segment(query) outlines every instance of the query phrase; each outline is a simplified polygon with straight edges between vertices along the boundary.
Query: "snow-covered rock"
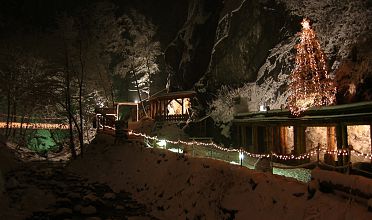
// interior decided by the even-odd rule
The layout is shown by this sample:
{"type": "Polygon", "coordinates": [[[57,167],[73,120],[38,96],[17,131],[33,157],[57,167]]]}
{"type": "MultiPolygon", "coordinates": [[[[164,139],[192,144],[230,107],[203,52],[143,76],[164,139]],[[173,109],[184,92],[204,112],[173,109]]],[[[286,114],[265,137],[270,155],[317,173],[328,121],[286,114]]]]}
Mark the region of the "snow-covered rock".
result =
{"type": "Polygon", "coordinates": [[[371,179],[365,177],[353,175],[347,175],[333,171],[329,171],[317,169],[312,170],[312,178],[316,179],[320,184],[325,184],[327,187],[331,186],[331,190],[337,190],[344,191],[349,194],[358,196],[367,200],[372,197],[372,183],[371,179]]]}

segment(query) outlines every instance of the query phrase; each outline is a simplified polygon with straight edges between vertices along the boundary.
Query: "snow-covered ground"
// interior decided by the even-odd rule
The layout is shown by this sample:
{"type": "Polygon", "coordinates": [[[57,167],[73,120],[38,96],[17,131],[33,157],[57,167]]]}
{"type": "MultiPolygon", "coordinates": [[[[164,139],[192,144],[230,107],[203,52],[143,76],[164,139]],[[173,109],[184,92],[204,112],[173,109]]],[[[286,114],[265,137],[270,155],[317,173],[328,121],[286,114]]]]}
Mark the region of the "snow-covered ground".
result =
{"type": "Polygon", "coordinates": [[[114,145],[112,136],[99,135],[92,143],[83,158],[72,162],[68,169],[84,176],[93,181],[98,181],[106,183],[112,187],[114,191],[127,191],[133,194],[134,198],[148,206],[152,210],[151,214],[160,219],[372,219],[372,212],[368,212],[367,206],[351,200],[344,199],[332,194],[327,194],[317,191],[312,198],[308,192],[306,184],[281,176],[256,171],[221,161],[205,158],[194,158],[162,149],[146,148],[137,142],[114,145]]]}

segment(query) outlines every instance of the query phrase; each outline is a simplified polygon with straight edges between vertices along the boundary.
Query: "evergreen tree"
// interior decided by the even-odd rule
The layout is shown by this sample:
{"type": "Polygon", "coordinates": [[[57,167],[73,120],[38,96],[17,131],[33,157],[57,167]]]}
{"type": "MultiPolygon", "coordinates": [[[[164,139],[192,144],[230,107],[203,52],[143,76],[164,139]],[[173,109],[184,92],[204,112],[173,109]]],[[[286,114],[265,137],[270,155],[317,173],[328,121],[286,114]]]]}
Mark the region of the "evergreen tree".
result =
{"type": "Polygon", "coordinates": [[[308,18],[302,21],[302,32],[299,33],[300,37],[300,41],[296,46],[297,53],[295,60],[295,67],[290,76],[291,82],[289,86],[290,94],[288,102],[289,108],[292,114],[296,116],[300,115],[302,112],[311,107],[321,106],[333,104],[335,101],[336,88],[332,80],[329,76],[326,65],[324,52],[321,50],[320,45],[316,37],[314,30],[311,29],[308,18]]]}

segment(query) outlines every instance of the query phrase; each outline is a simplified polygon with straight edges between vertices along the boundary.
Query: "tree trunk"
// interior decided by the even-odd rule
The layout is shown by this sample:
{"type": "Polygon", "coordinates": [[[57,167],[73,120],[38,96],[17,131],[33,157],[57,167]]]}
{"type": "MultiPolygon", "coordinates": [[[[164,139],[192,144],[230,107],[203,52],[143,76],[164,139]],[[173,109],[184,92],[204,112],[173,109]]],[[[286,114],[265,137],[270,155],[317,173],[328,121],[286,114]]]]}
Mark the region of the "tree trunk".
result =
{"type": "Polygon", "coordinates": [[[79,114],[80,124],[79,139],[80,146],[81,152],[80,151],[81,156],[83,156],[84,148],[84,136],[83,119],[83,115],[82,96],[83,92],[84,74],[85,69],[84,68],[84,64],[82,54],[82,43],[80,39],[79,46],[79,59],[81,68],[79,84],[79,114]]]}
{"type": "Polygon", "coordinates": [[[12,134],[12,138],[15,138],[16,130],[13,126],[13,122],[16,122],[17,121],[16,116],[17,118],[16,113],[16,107],[17,107],[16,103],[16,99],[17,98],[13,97],[13,104],[12,117],[13,115],[12,120],[12,125],[13,129],[12,134]]]}
{"type": "Polygon", "coordinates": [[[132,70],[132,72],[135,78],[135,82],[137,91],[139,97],[139,101],[141,105],[145,116],[147,116],[147,112],[146,111],[143,103],[142,100],[139,88],[137,76],[134,70],[132,70]]]}
{"type": "Polygon", "coordinates": [[[23,126],[25,118],[25,114],[23,111],[21,118],[19,132],[19,140],[20,144],[17,145],[20,147],[25,143],[25,136],[23,134],[23,126]]]}
{"type": "Polygon", "coordinates": [[[68,70],[67,69],[66,84],[66,110],[68,115],[69,127],[70,144],[70,148],[73,159],[77,157],[75,148],[73,131],[72,120],[73,115],[72,114],[71,109],[71,105],[70,86],[70,74],[68,70]]]}
{"type": "Polygon", "coordinates": [[[151,79],[151,77],[150,79],[151,75],[150,68],[148,59],[146,57],[146,64],[148,72],[149,77],[147,82],[148,86],[148,96],[147,98],[149,101],[150,97],[150,89],[151,83],[150,85],[151,79]]]}
{"type": "Polygon", "coordinates": [[[9,125],[10,123],[11,105],[10,96],[10,92],[8,89],[7,98],[7,116],[6,127],[5,136],[8,138],[10,134],[10,129],[9,125]]]}
{"type": "Polygon", "coordinates": [[[70,147],[70,150],[73,158],[76,158],[77,155],[76,152],[74,141],[73,129],[72,124],[72,118],[73,116],[71,110],[71,102],[70,85],[71,81],[70,76],[69,64],[68,49],[67,44],[64,40],[65,54],[65,63],[66,67],[65,72],[65,94],[66,110],[68,118],[69,124],[70,147]]]}
{"type": "Polygon", "coordinates": [[[115,103],[114,102],[114,91],[113,84],[114,83],[110,82],[111,92],[112,103],[112,107],[114,107],[115,103]]]}

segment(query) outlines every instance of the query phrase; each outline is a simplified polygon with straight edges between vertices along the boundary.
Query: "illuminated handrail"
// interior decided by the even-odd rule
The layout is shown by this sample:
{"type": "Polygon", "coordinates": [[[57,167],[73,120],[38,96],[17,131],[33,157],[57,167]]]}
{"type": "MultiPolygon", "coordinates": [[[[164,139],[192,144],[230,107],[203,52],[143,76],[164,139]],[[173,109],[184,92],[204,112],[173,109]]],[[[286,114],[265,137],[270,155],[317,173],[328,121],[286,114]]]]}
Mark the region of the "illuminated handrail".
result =
{"type": "MultiPolygon", "coordinates": [[[[250,157],[259,158],[264,158],[264,157],[268,158],[273,157],[277,159],[284,160],[301,160],[315,156],[319,153],[317,147],[311,149],[307,152],[303,153],[299,155],[284,155],[271,152],[272,153],[252,153],[248,152],[242,148],[238,149],[229,149],[218,145],[212,142],[208,143],[201,142],[195,141],[184,141],[180,140],[174,141],[175,140],[160,139],[168,143],[177,145],[182,144],[190,146],[194,145],[203,146],[209,146],[214,148],[220,150],[228,152],[238,152],[242,151],[246,155],[250,157]]],[[[328,154],[338,155],[341,156],[345,156],[349,154],[349,152],[357,152],[354,150],[340,149],[333,151],[327,150],[323,148],[320,148],[319,151],[328,154]]],[[[149,136],[145,134],[141,133],[137,133],[131,130],[130,133],[136,136],[139,136],[156,141],[160,141],[159,137],[153,136],[149,136]]],[[[372,154],[362,154],[367,158],[372,159],[372,154]]]]}

